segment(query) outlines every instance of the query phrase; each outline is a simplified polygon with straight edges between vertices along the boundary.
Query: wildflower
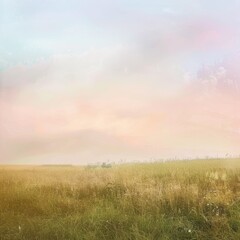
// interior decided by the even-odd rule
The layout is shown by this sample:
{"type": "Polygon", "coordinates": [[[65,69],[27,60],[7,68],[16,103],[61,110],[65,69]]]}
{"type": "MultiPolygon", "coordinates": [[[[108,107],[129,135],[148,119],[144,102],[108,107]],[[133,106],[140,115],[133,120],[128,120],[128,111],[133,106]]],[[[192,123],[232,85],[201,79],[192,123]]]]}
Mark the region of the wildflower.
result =
{"type": "Polygon", "coordinates": [[[18,227],[20,233],[21,229],[21,226],[20,225],[18,227]]]}
{"type": "Polygon", "coordinates": [[[188,233],[191,233],[193,231],[190,229],[189,228],[188,233]]]}

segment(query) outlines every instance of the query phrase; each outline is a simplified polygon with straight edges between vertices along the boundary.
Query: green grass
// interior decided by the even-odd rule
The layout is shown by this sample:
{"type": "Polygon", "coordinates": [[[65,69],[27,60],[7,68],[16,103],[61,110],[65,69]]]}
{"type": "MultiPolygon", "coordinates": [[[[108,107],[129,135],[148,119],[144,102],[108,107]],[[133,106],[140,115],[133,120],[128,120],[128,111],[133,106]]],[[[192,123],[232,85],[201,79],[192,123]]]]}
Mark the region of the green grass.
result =
{"type": "Polygon", "coordinates": [[[68,240],[94,239],[99,240],[104,239],[108,240],[133,239],[146,240],[171,239],[175,240],[180,239],[185,240],[190,239],[223,240],[240,239],[240,159],[228,160],[204,160],[141,164],[127,164],[105,168],[93,168],[66,166],[62,167],[46,166],[0,166],[0,240],[68,240]]]}

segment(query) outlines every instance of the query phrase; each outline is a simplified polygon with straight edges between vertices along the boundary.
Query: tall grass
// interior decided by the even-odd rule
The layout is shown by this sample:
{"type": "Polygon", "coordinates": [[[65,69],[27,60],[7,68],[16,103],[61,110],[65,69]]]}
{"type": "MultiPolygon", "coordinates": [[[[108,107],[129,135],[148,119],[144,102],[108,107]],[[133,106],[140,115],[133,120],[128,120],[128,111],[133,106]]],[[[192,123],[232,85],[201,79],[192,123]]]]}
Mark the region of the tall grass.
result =
{"type": "Polygon", "coordinates": [[[0,240],[6,240],[36,240],[95,239],[99,240],[104,239],[110,240],[119,239],[137,239],[141,240],[148,239],[212,239],[221,240],[240,239],[240,159],[230,160],[206,160],[141,164],[128,164],[116,166],[109,168],[91,168],[67,166],[63,167],[35,166],[0,166],[0,240]]]}

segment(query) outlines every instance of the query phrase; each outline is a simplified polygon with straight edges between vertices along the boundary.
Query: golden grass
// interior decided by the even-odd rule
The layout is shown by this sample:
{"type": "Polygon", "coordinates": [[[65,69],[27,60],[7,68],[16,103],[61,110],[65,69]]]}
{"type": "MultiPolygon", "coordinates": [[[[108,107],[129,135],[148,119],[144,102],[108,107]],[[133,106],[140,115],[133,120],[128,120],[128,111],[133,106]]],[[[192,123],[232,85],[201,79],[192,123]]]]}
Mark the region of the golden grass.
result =
{"type": "Polygon", "coordinates": [[[31,239],[51,240],[56,239],[180,239],[240,239],[240,159],[229,159],[221,160],[200,160],[160,163],[115,165],[111,168],[72,167],[68,166],[61,167],[57,166],[0,166],[0,240],[31,239]]]}

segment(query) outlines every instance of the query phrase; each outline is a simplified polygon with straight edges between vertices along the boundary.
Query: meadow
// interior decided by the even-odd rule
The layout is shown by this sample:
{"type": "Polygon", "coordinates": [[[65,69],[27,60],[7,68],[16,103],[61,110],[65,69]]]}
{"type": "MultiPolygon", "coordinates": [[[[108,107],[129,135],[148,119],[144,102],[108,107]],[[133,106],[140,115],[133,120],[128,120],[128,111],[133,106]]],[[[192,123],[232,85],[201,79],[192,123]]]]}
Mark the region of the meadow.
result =
{"type": "Polygon", "coordinates": [[[112,167],[54,166],[0,166],[0,240],[103,240],[118,240],[122,239],[131,240],[179,240],[195,239],[218,240],[240,240],[240,159],[212,159],[206,160],[180,161],[161,163],[144,163],[113,165],[112,167]]]}

